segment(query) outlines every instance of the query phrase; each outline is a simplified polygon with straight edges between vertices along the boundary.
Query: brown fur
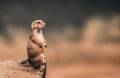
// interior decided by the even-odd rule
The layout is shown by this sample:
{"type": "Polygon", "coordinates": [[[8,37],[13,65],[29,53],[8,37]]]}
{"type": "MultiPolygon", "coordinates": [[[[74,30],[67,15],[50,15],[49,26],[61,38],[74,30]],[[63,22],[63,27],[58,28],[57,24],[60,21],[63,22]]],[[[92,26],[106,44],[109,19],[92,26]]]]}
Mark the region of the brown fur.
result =
{"type": "Polygon", "coordinates": [[[46,43],[46,39],[45,41],[44,37],[42,33],[42,29],[45,25],[45,23],[41,20],[38,20],[34,21],[31,25],[31,30],[28,43],[27,47],[28,59],[23,61],[22,60],[22,64],[26,63],[28,61],[33,67],[37,69],[40,68],[41,71],[44,71],[45,68],[41,69],[40,67],[43,67],[41,66],[45,64],[46,66],[45,54],[44,56],[44,51],[47,46],[46,43]]]}

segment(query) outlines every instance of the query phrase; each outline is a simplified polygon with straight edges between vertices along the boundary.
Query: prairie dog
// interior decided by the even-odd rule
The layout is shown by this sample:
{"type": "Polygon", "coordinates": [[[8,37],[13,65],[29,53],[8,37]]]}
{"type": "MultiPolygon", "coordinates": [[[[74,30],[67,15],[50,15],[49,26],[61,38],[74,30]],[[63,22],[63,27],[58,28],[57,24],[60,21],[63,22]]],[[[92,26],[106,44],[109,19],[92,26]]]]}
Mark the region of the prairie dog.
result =
{"type": "MultiPolygon", "coordinates": [[[[45,55],[44,56],[44,51],[47,46],[46,41],[43,35],[42,30],[44,26],[45,28],[45,23],[41,20],[37,20],[33,21],[33,23],[31,25],[31,29],[28,43],[27,48],[28,59],[21,62],[23,64],[27,62],[28,61],[33,67],[37,69],[41,67],[41,65],[46,64],[45,55]]],[[[41,70],[43,70],[42,68],[41,70]]]]}
{"type": "Polygon", "coordinates": [[[46,41],[43,35],[42,30],[44,26],[45,28],[45,23],[41,20],[38,20],[34,21],[31,25],[31,31],[28,43],[27,48],[28,56],[28,60],[31,65],[35,68],[39,68],[41,64],[46,62],[44,54],[44,50],[46,46],[47,47],[46,41]]]}

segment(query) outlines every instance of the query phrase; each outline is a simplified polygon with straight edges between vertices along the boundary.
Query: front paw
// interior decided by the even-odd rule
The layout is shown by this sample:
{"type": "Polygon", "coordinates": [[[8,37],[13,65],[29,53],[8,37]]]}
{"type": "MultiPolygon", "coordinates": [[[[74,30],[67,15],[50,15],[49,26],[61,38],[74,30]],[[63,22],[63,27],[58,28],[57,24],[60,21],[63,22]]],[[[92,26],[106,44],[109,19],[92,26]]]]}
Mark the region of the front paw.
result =
{"type": "Polygon", "coordinates": [[[21,61],[21,65],[22,64],[28,63],[26,62],[29,60],[25,59],[21,61]]]}
{"type": "Polygon", "coordinates": [[[47,45],[43,45],[46,47],[47,49],[47,45]]]}
{"type": "Polygon", "coordinates": [[[41,48],[43,48],[43,46],[38,46],[41,48]]]}

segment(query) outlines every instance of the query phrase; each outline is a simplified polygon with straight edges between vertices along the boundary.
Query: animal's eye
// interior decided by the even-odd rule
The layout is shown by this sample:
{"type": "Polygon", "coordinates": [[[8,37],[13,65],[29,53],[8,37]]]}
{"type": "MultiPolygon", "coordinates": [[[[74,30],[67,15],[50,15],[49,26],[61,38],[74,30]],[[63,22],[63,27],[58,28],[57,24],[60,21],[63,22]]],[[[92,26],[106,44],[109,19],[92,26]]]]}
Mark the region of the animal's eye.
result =
{"type": "Polygon", "coordinates": [[[33,29],[36,29],[36,27],[33,27],[33,29]]]}

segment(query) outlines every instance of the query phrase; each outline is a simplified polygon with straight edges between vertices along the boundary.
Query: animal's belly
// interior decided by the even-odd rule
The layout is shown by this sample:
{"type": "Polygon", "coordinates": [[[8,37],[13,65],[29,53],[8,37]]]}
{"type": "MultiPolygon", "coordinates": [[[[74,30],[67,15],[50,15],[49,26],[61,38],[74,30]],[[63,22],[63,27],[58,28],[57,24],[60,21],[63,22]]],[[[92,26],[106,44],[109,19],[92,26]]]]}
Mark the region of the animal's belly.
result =
{"type": "Polygon", "coordinates": [[[29,58],[34,58],[38,56],[44,52],[44,49],[41,48],[37,45],[31,41],[29,41],[29,43],[27,47],[28,55],[29,58]]]}

